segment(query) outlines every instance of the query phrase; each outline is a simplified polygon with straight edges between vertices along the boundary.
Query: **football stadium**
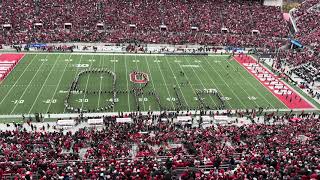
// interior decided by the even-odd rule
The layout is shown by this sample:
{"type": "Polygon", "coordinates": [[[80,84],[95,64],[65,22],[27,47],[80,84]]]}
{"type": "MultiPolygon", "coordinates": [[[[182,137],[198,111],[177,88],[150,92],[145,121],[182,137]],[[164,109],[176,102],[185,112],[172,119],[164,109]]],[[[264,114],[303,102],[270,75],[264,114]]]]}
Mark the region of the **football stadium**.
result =
{"type": "Polygon", "coordinates": [[[291,179],[314,180],[320,179],[320,0],[114,0],[7,0],[0,3],[0,179],[61,179],[65,180],[78,179],[168,179],[172,180],[207,179],[231,180],[236,179],[291,179]]]}

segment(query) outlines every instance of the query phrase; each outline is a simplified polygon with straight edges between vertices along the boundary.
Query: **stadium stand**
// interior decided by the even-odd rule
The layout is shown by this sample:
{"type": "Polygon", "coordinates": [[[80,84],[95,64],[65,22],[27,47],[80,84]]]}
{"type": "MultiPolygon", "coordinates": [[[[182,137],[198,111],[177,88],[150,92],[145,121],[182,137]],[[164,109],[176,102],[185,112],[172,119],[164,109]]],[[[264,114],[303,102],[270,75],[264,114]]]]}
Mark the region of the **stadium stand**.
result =
{"type": "Polygon", "coordinates": [[[197,1],[193,0],[183,1],[153,1],[155,0],[145,1],[139,0],[130,2],[126,1],[99,1],[95,0],[83,1],[83,0],[59,2],[53,0],[45,1],[41,1],[24,0],[19,2],[11,1],[3,1],[1,4],[0,24],[4,25],[2,29],[4,36],[0,41],[0,44],[24,43],[37,42],[73,42],[77,41],[86,42],[111,42],[116,43],[137,41],[145,43],[168,43],[172,44],[191,43],[221,45],[241,46],[252,47],[270,46],[270,48],[278,47],[279,43],[283,43],[283,38],[287,37],[288,29],[282,15],[280,8],[263,6],[257,2],[237,0],[232,2],[219,0],[209,1],[197,1]],[[271,10],[273,13],[267,15],[271,10]],[[222,35],[226,33],[227,31],[229,35],[222,35]]]}
{"type": "Polygon", "coordinates": [[[320,170],[319,148],[319,120],[314,113],[312,114],[303,113],[297,116],[287,114],[279,116],[273,113],[264,115],[264,123],[250,123],[246,125],[238,125],[218,126],[206,128],[191,128],[174,124],[170,121],[150,124],[149,121],[157,122],[157,116],[132,116],[134,123],[129,124],[115,123],[115,117],[104,117],[105,128],[99,130],[95,129],[82,128],[74,132],[47,132],[53,128],[48,125],[37,129],[31,121],[23,126],[15,124],[16,130],[0,132],[1,139],[0,178],[14,177],[19,179],[32,177],[39,179],[116,179],[139,179],[143,178],[164,179],[170,179],[175,177],[183,179],[199,179],[203,178],[220,179],[251,179],[255,178],[272,179],[282,178],[287,179],[318,179],[320,170]]]}
{"type": "Polygon", "coordinates": [[[297,10],[293,14],[297,24],[298,30],[297,36],[301,41],[303,43],[310,46],[311,48],[315,50],[317,54],[320,52],[320,24],[318,19],[320,18],[320,5],[319,1],[315,0],[307,0],[302,3],[297,10]]]}
{"type": "MultiPolygon", "coordinates": [[[[258,123],[249,118],[252,122],[248,124],[235,123],[223,126],[216,125],[205,128],[195,127],[192,117],[192,124],[178,125],[172,122],[177,116],[166,117],[167,122],[161,122],[161,117],[149,115],[145,116],[129,115],[134,121],[130,123],[116,123],[116,117],[96,117],[88,124],[99,125],[103,127],[85,127],[73,132],[64,131],[48,125],[38,128],[30,121],[23,125],[13,124],[15,130],[0,130],[0,179],[165,179],[291,179],[314,180],[320,179],[320,123],[319,114],[303,112],[296,116],[288,112],[283,115],[265,114],[263,123],[258,123]]],[[[141,43],[195,44],[219,46],[258,47],[274,50],[284,46],[287,42],[289,29],[284,19],[280,8],[263,6],[257,1],[231,0],[134,0],[30,0],[0,1],[0,44],[8,45],[30,43],[76,42],[141,43]]],[[[308,83],[319,81],[320,25],[319,0],[306,0],[293,14],[299,30],[295,37],[307,46],[302,49],[296,50],[280,49],[273,66],[280,69],[287,65],[308,83]]],[[[60,119],[60,126],[76,126],[83,124],[82,119],[70,120],[60,119]]],[[[13,66],[9,62],[0,60],[0,64],[10,64],[10,68],[4,67],[0,79],[7,75],[13,66]]],[[[239,113],[235,116],[242,117],[254,117],[254,113],[239,113]]],[[[127,45],[127,52],[134,52],[135,46],[127,45]]],[[[65,45],[64,50],[71,49],[65,45]]]]}
{"type": "Polygon", "coordinates": [[[307,87],[315,85],[315,87],[308,90],[312,97],[318,96],[318,92],[314,93],[312,89],[317,88],[318,84],[314,82],[318,82],[319,77],[320,57],[319,59],[320,45],[320,25],[318,20],[320,17],[320,12],[319,8],[320,4],[318,0],[306,0],[296,9],[292,12],[294,22],[296,23],[298,31],[295,33],[294,38],[301,42],[304,47],[302,48],[287,49],[283,49],[279,52],[276,60],[274,63],[276,68],[281,69],[281,71],[285,71],[284,66],[289,66],[292,71],[290,71],[290,75],[293,73],[303,79],[306,83],[310,83],[309,85],[303,84],[303,87],[307,87]]]}

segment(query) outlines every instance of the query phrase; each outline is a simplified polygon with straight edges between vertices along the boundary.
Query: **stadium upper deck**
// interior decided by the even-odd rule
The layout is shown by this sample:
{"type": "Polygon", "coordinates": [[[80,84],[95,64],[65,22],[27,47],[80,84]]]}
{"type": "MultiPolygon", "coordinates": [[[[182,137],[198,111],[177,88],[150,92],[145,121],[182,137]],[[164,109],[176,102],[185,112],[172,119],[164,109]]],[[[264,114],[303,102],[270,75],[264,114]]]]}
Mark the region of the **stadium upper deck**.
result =
{"type": "Polygon", "coordinates": [[[91,0],[62,1],[50,0],[42,1],[23,0],[19,1],[2,1],[1,6],[0,23],[3,27],[3,37],[0,37],[0,44],[24,43],[29,42],[64,42],[69,41],[98,42],[128,42],[135,40],[145,43],[169,43],[173,44],[192,43],[220,45],[247,46],[247,47],[258,46],[277,47],[282,40],[277,39],[272,39],[269,37],[276,37],[278,38],[287,37],[288,29],[282,15],[280,8],[263,6],[257,2],[237,0],[232,2],[220,0],[206,1],[197,1],[193,0],[183,1],[171,1],[167,0],[161,1],[150,0],[146,1],[138,0],[129,2],[122,0],[118,1],[112,0],[103,1],[91,0]]]}

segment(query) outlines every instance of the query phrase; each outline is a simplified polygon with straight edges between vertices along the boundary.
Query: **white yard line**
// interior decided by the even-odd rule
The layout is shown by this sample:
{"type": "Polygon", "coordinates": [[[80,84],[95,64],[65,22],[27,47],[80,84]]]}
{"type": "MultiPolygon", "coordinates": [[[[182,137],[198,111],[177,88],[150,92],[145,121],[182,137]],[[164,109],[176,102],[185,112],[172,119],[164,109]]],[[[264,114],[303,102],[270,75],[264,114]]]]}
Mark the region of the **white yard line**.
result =
{"type": "MultiPolygon", "coordinates": [[[[85,90],[85,92],[87,91],[88,86],[91,73],[89,73],[86,83],[85,90]]],[[[82,111],[84,104],[84,99],[86,98],[86,94],[88,93],[85,93],[84,94],[82,99],[81,108],[82,111]]],[[[90,63],[90,65],[89,69],[92,69],[92,60],[94,56],[95,55],[92,55],[90,63]]]]}
{"type": "MultiPolygon", "coordinates": [[[[12,89],[16,86],[17,86],[17,84],[18,82],[27,70],[28,68],[33,62],[37,56],[36,54],[31,60],[30,63],[28,63],[27,67],[24,68],[24,70],[20,75],[13,85],[9,90],[0,103],[0,105],[2,104],[9,94],[11,94],[12,89]]],[[[18,63],[15,67],[19,65],[18,63]]],[[[13,68],[12,72],[14,70],[13,68]]]]}
{"type": "MultiPolygon", "coordinates": [[[[176,84],[179,88],[179,92],[180,91],[185,102],[188,108],[189,106],[189,105],[185,97],[183,92],[182,91],[178,81],[177,80],[173,71],[170,65],[166,56],[165,57],[166,61],[170,70],[171,70],[172,74],[173,75],[176,82],[176,84]]],[[[176,60],[177,60],[177,59],[175,56],[176,60]]],[[[189,79],[188,81],[190,82],[189,79]]]]}
{"type": "MultiPolygon", "coordinates": [[[[209,79],[213,84],[217,89],[222,96],[225,97],[225,96],[222,90],[220,89],[219,88],[214,81],[214,79],[213,81],[210,75],[205,69],[203,66],[200,66],[207,75],[208,78],[209,76],[209,79]]],[[[232,110],[233,108],[227,99],[226,101],[225,99],[226,104],[228,104],[228,105],[232,110]]]]}
{"type": "Polygon", "coordinates": [[[130,93],[129,86],[128,75],[129,77],[128,71],[126,59],[126,56],[124,56],[125,65],[126,75],[125,73],[126,79],[127,88],[128,100],[128,104],[129,112],[131,112],[130,97],[130,93]]]}
{"type": "Polygon", "coordinates": [[[233,94],[243,106],[245,109],[246,107],[246,106],[241,100],[235,93],[233,89],[230,87],[228,83],[227,84],[223,77],[221,77],[220,72],[219,74],[211,64],[209,60],[208,61],[205,56],[205,59],[208,63],[211,69],[213,69],[216,74],[218,74],[218,75],[220,78],[230,90],[233,94]]]}
{"type": "MultiPolygon", "coordinates": [[[[67,68],[69,64],[69,61],[68,61],[66,65],[60,78],[58,84],[57,84],[54,92],[52,98],[51,96],[51,101],[46,111],[46,113],[50,111],[49,110],[52,104],[52,100],[55,96],[57,91],[60,86],[60,84],[63,78],[67,68]]],[[[70,58],[72,55],[70,54],[68,58],[69,60],[70,58]]]]}
{"type": "MultiPolygon", "coordinates": [[[[113,56],[114,63],[113,61],[114,65],[113,70],[114,73],[117,73],[115,72],[116,68],[115,70],[116,65],[115,56],[113,56]]],[[[115,112],[115,105],[113,105],[113,112],[115,112]]]]}
{"type": "MultiPolygon", "coordinates": [[[[201,80],[195,71],[193,67],[191,68],[194,73],[196,76],[198,80],[204,89],[206,89],[206,88],[201,80]]],[[[209,96],[211,100],[215,105],[216,107],[217,105],[214,100],[211,96],[209,96]]],[[[191,65],[188,59],[184,56],[184,59],[189,63],[187,64],[191,65]]],[[[180,67],[183,72],[183,69],[179,63],[179,65],[180,67]]],[[[190,82],[189,79],[188,81],[190,82]]]]}
{"type": "MultiPolygon", "coordinates": [[[[307,99],[300,93],[297,91],[290,85],[284,81],[280,78],[277,78],[277,80],[278,80],[284,84],[289,88],[290,88],[290,90],[294,92],[302,98],[312,106],[316,109],[317,109],[317,107],[307,99]]],[[[276,77],[276,75],[267,67],[262,63],[259,63],[260,65],[261,66],[270,73],[274,76],[276,77]]],[[[285,106],[289,109],[286,104],[279,99],[279,98],[272,93],[272,95],[274,95],[274,97],[275,97],[285,106]]],[[[257,58],[256,60],[253,56],[249,56],[253,59],[257,62],[257,58]]],[[[263,86],[265,85],[259,81],[263,86]]]]}
{"type": "MultiPolygon", "coordinates": [[[[248,98],[249,96],[253,96],[252,95],[248,93],[245,89],[246,88],[242,88],[244,87],[242,86],[236,81],[234,81],[236,85],[238,85],[242,91],[246,94],[247,94],[248,98]]],[[[228,70],[226,70],[224,66],[223,66],[218,63],[216,64],[219,64],[220,68],[221,66],[223,70],[227,73],[229,73],[228,70]]],[[[256,106],[259,107],[259,104],[255,101],[253,101],[256,106]]],[[[226,60],[229,66],[232,66],[232,64],[230,64],[228,60],[226,60]]],[[[247,79],[243,77],[241,73],[239,73],[243,78],[243,80],[244,78],[246,82],[247,80],[247,79]]],[[[234,79],[232,77],[231,75],[231,79],[234,79]]],[[[235,70],[233,67],[232,68],[235,70]]],[[[206,58],[205,56],[204,58],[206,58]]]]}
{"type": "Polygon", "coordinates": [[[39,97],[44,87],[44,83],[45,85],[47,81],[52,72],[52,71],[54,68],[56,64],[57,63],[60,56],[59,54],[55,60],[55,63],[54,64],[50,70],[50,71],[44,82],[41,87],[40,90],[37,95],[36,98],[33,103],[28,113],[29,114],[30,114],[39,97]]]}
{"type": "MultiPolygon", "coordinates": [[[[272,105],[273,104],[269,102],[268,99],[263,96],[259,91],[259,90],[252,85],[250,81],[249,81],[244,77],[242,73],[239,73],[241,76],[251,87],[252,88],[258,93],[260,97],[261,97],[274,109],[276,108],[272,105]]],[[[233,70],[234,68],[228,60],[227,61],[227,62],[231,68],[232,66],[233,70]]],[[[238,61],[233,58],[234,60],[235,61],[239,64],[244,68],[238,61]]],[[[244,90],[248,96],[252,96],[250,95],[249,95],[245,89],[244,90]]],[[[256,103],[256,104],[258,107],[260,106],[256,103]]],[[[247,71],[246,68],[245,70],[247,71]]],[[[250,72],[249,74],[251,74],[250,72]]]]}
{"type": "MultiPolygon", "coordinates": [[[[103,76],[100,77],[99,92],[98,101],[97,108],[99,108],[100,107],[101,93],[102,82],[103,76]]],[[[100,59],[99,64],[99,68],[101,68],[101,56],[99,56],[99,61],[100,59]]],[[[104,61],[104,57],[103,55],[102,67],[103,67],[104,61]]]]}
{"type": "MultiPolygon", "coordinates": [[[[144,111],[146,111],[145,108],[146,110],[145,106],[144,97],[142,93],[142,99],[144,111]]],[[[135,61],[137,70],[139,73],[139,69],[137,63],[138,65],[137,60],[135,55],[135,61]]],[[[138,100],[139,101],[139,97],[138,100]]],[[[139,61],[140,63],[140,60],[139,61]]],[[[140,102],[138,102],[138,103],[139,103],[140,102]]]]}
{"type": "MultiPolygon", "coordinates": [[[[33,77],[30,81],[27,87],[24,89],[23,94],[17,99],[20,100],[22,98],[27,91],[27,90],[30,86],[30,85],[36,76],[37,76],[38,72],[40,71],[37,71],[33,77]]],[[[12,110],[10,114],[12,114],[18,105],[18,103],[17,103],[12,110]]],[[[44,63],[44,62],[43,60],[41,64],[38,68],[38,70],[40,69],[41,69],[41,68],[44,63]]],[[[48,56],[47,54],[46,59],[48,56]]]]}
{"type": "MultiPolygon", "coordinates": [[[[163,74],[160,66],[158,62],[157,64],[159,69],[164,83],[167,90],[168,95],[170,99],[170,100],[173,98],[171,96],[167,85],[163,74]]],[[[174,103],[171,101],[172,106],[173,110],[175,107],[174,103]]],[[[156,55],[155,57],[157,61],[159,61],[156,55]]]]}
{"type": "MultiPolygon", "coordinates": [[[[152,79],[152,75],[151,70],[149,66],[148,60],[147,59],[145,55],[145,58],[147,65],[150,77],[149,75],[150,79],[150,81],[153,87],[153,91],[155,91],[155,87],[153,82],[152,79]]],[[[160,106],[159,109],[160,111],[160,106]]]]}
{"type": "MultiPolygon", "coordinates": [[[[83,69],[82,68],[78,68],[77,67],[76,72],[74,76],[78,76],[77,75],[79,71],[79,69],[83,69]]],[[[80,58],[79,64],[81,64],[83,56],[82,54],[80,58]]],[[[64,112],[65,114],[65,112],[67,108],[65,106],[63,114],[64,112]]],[[[74,62],[74,61],[73,60],[73,62],[74,62]]],[[[70,83],[71,83],[71,82],[70,81],[70,83]]]]}

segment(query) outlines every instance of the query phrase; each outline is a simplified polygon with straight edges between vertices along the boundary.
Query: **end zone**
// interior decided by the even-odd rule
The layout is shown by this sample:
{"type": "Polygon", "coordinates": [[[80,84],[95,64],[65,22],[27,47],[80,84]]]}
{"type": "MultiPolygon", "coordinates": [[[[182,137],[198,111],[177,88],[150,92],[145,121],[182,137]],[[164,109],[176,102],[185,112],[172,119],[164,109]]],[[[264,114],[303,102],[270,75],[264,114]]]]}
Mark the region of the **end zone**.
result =
{"type": "Polygon", "coordinates": [[[307,101],[299,94],[290,87],[284,83],[276,76],[266,68],[260,64],[256,62],[257,61],[252,58],[253,57],[240,55],[233,58],[239,63],[252,75],[263,84],[265,88],[266,88],[284,104],[289,108],[292,109],[310,109],[315,107],[312,104],[307,101]]]}
{"type": "Polygon", "coordinates": [[[0,81],[4,80],[14,68],[24,56],[24,54],[1,54],[0,57],[0,81]]]}

